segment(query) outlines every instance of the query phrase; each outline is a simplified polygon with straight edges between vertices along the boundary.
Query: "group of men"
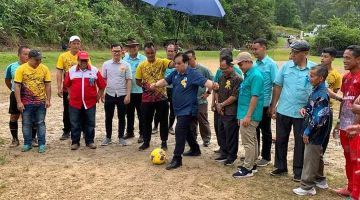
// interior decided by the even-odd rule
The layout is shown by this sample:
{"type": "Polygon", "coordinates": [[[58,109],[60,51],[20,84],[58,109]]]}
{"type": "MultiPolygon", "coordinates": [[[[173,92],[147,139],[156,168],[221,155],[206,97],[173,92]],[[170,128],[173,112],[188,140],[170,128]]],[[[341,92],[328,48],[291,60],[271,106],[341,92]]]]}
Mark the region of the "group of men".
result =
{"type": "MultiPolygon", "coordinates": [[[[161,148],[166,150],[169,132],[173,133],[173,126],[176,116],[175,136],[176,144],[173,157],[166,169],[174,169],[182,166],[182,156],[200,156],[201,152],[197,139],[197,125],[205,147],[210,144],[211,134],[208,118],[208,96],[212,94],[211,109],[214,113],[215,131],[219,147],[217,160],[226,166],[233,165],[238,157],[239,130],[245,154],[243,163],[232,176],[238,178],[253,176],[259,166],[267,166],[271,160],[271,146],[272,142],[271,123],[272,118],[276,120],[275,157],[275,170],[270,175],[278,176],[288,173],[287,158],[289,137],[292,129],[294,136],[293,180],[302,183],[302,187],[293,191],[299,195],[314,194],[314,186],[328,188],[323,172],[323,163],[322,158],[328,143],[333,119],[330,99],[328,112],[314,112],[317,100],[313,97],[320,94],[323,104],[329,97],[342,102],[339,124],[341,142],[344,148],[348,186],[337,191],[356,200],[360,189],[355,172],[359,167],[357,160],[359,154],[356,134],[349,134],[346,130],[355,123],[356,111],[351,109],[360,93],[358,88],[360,65],[360,47],[355,45],[348,47],[344,54],[345,69],[351,71],[342,78],[332,65],[337,53],[333,48],[323,49],[321,67],[308,60],[309,44],[305,41],[296,41],[291,44],[290,59],[279,70],[276,64],[267,54],[267,42],[263,39],[253,40],[252,49],[255,60],[249,52],[242,52],[233,59],[232,50],[224,49],[220,52],[220,65],[214,77],[208,68],[198,63],[193,49],[179,54],[175,44],[166,45],[167,58],[157,58],[155,45],[150,42],[144,44],[145,56],[139,53],[139,42],[130,38],[125,45],[115,44],[111,46],[112,59],[104,62],[101,71],[91,65],[89,54],[80,50],[81,41],[78,36],[71,36],[69,42],[69,51],[60,55],[57,64],[57,95],[63,98],[63,134],[60,140],[66,140],[71,136],[72,143],[71,150],[79,149],[81,132],[84,133],[86,146],[92,149],[97,148],[94,142],[96,102],[104,101],[106,135],[101,145],[105,146],[112,143],[112,124],[115,108],[118,114],[118,143],[125,146],[129,144],[128,139],[134,137],[135,109],[139,123],[139,150],[144,150],[150,147],[151,136],[154,131],[152,124],[160,124],[161,148]],[[311,166],[307,161],[310,157],[319,164],[311,166]],[[335,95],[341,87],[344,98],[335,95]],[[186,140],[191,148],[184,153],[186,140]],[[329,117],[322,121],[317,119],[325,115],[329,117]],[[261,152],[258,150],[262,140],[261,152]]],[[[48,68],[41,63],[42,56],[39,51],[23,46],[18,51],[19,61],[10,65],[6,71],[5,82],[11,91],[9,112],[11,116],[9,125],[13,139],[11,146],[19,145],[17,134],[17,121],[21,112],[23,117],[24,151],[29,151],[38,142],[40,154],[45,152],[45,119],[46,108],[50,107],[51,90],[50,85],[51,78],[48,68]]],[[[326,110],[327,104],[320,108],[326,110]]]]}

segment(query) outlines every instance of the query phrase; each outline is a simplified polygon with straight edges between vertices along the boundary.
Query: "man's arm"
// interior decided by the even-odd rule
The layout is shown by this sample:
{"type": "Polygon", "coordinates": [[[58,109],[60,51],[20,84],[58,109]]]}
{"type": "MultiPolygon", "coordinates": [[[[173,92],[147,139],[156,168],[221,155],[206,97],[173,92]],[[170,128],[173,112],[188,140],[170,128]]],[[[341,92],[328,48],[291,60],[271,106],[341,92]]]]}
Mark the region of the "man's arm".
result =
{"type": "Polygon", "coordinates": [[[63,71],[64,70],[60,69],[57,68],[56,78],[57,80],[57,93],[59,97],[62,97],[63,95],[63,71]]]}
{"type": "Polygon", "coordinates": [[[49,108],[51,105],[51,82],[45,82],[45,86],[46,98],[46,108],[49,108]]]}
{"type": "Polygon", "coordinates": [[[136,79],[136,84],[140,87],[142,87],[142,79],[136,79]]]}
{"type": "Polygon", "coordinates": [[[270,114],[274,117],[276,113],[276,107],[282,90],[282,87],[278,85],[274,84],[273,89],[272,101],[271,103],[270,114]]]}
{"type": "Polygon", "coordinates": [[[245,127],[249,126],[251,121],[251,118],[256,106],[258,100],[258,96],[252,96],[250,102],[248,109],[248,111],[243,120],[242,121],[242,125],[245,127]]]}
{"type": "Polygon", "coordinates": [[[131,79],[126,79],[126,95],[124,99],[124,104],[128,104],[130,103],[131,89],[131,83],[132,85],[131,81],[132,83],[131,79]]]}
{"type": "Polygon", "coordinates": [[[21,93],[20,95],[21,88],[21,84],[19,83],[15,83],[15,96],[17,103],[17,107],[20,112],[23,112],[24,108],[24,106],[21,100],[21,93]]]}
{"type": "Polygon", "coordinates": [[[7,88],[11,90],[11,79],[5,79],[5,83],[7,87],[7,88]]]}
{"type": "Polygon", "coordinates": [[[164,79],[162,79],[157,82],[150,85],[150,89],[154,90],[155,88],[160,87],[166,87],[168,84],[166,80],[164,79]]]}

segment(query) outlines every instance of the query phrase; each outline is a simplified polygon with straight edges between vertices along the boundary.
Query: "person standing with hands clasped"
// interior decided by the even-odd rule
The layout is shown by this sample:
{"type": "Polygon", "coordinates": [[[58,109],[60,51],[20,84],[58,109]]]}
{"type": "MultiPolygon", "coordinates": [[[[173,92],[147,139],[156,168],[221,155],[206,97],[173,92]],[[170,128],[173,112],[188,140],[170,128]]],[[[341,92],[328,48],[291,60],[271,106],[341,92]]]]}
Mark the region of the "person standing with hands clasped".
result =
{"type": "Polygon", "coordinates": [[[330,114],[330,108],[329,101],[330,101],[325,81],[328,75],[328,70],[326,66],[318,65],[310,69],[310,82],[313,86],[313,91],[309,97],[307,105],[300,109],[300,113],[305,119],[303,137],[303,141],[305,145],[304,158],[304,162],[301,179],[301,187],[292,190],[296,195],[315,195],[316,193],[315,186],[324,189],[328,188],[324,174],[323,148],[322,145],[325,139],[329,133],[328,133],[330,114]]]}

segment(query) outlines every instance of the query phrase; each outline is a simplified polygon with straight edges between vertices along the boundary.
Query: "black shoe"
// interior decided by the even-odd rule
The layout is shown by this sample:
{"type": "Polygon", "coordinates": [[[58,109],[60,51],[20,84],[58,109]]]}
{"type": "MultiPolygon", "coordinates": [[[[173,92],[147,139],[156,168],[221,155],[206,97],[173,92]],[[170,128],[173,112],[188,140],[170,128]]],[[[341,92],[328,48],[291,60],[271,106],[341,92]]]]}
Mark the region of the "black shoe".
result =
{"type": "Polygon", "coordinates": [[[292,180],[295,182],[301,182],[301,177],[294,176],[292,180]]]}
{"type": "Polygon", "coordinates": [[[228,159],[224,161],[224,165],[227,166],[232,166],[234,164],[235,160],[231,159],[228,159]]]}
{"type": "Polygon", "coordinates": [[[218,153],[216,154],[221,153],[220,148],[215,150],[214,149],[214,153],[218,153]]]}
{"type": "Polygon", "coordinates": [[[219,156],[221,157],[215,158],[216,163],[217,162],[224,162],[228,159],[227,158],[226,156],[219,156]]]}
{"type": "Polygon", "coordinates": [[[149,148],[150,144],[149,146],[149,143],[145,143],[145,142],[139,147],[139,151],[142,151],[148,148],[149,148]]]}
{"type": "Polygon", "coordinates": [[[167,142],[166,141],[162,141],[161,146],[161,150],[162,148],[165,152],[168,148],[167,147],[167,142]]]}
{"type": "Polygon", "coordinates": [[[66,140],[70,138],[70,134],[68,133],[63,133],[63,134],[60,139],[61,140],[66,140]]]}
{"type": "Polygon", "coordinates": [[[175,169],[181,166],[182,166],[182,161],[178,160],[173,160],[167,165],[166,170],[168,170],[175,169]]]}
{"type": "Polygon", "coordinates": [[[210,141],[204,141],[203,144],[204,147],[208,147],[210,145],[210,141]]]}
{"type": "Polygon", "coordinates": [[[279,176],[287,174],[289,172],[285,169],[276,169],[270,173],[271,175],[275,176],[279,176]]]}
{"type": "Polygon", "coordinates": [[[125,141],[127,139],[133,138],[134,137],[134,133],[126,133],[124,137],[125,141]]]}
{"type": "Polygon", "coordinates": [[[139,143],[143,143],[144,142],[143,137],[144,136],[140,135],[137,142],[139,143]]]}
{"type": "Polygon", "coordinates": [[[200,156],[201,155],[201,151],[200,150],[196,151],[190,150],[188,151],[184,153],[183,152],[183,156],[200,156]]]}

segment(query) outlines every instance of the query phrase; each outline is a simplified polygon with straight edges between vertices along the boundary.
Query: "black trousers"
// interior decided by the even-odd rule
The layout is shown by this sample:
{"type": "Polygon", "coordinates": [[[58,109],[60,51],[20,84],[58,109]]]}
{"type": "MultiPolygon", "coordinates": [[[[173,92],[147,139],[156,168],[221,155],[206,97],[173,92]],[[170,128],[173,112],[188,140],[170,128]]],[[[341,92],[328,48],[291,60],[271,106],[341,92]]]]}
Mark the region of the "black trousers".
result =
{"type": "Polygon", "coordinates": [[[220,144],[220,148],[221,156],[227,157],[228,160],[236,160],[237,158],[238,147],[239,139],[239,127],[237,121],[236,115],[219,115],[218,118],[218,132],[219,130],[218,137],[219,135],[218,140],[220,144]]]}
{"type": "Polygon", "coordinates": [[[191,125],[192,121],[195,119],[195,116],[187,115],[185,116],[177,116],[177,121],[175,129],[175,139],[176,143],[175,146],[173,159],[176,160],[181,160],[183,152],[184,152],[185,146],[186,140],[190,146],[190,150],[195,152],[200,151],[200,148],[198,144],[191,131],[191,125]]]}
{"type": "Polygon", "coordinates": [[[124,137],[125,125],[125,121],[126,107],[124,103],[124,100],[125,96],[113,97],[107,94],[105,96],[105,101],[104,105],[105,111],[105,119],[106,137],[111,139],[112,133],[112,125],[114,114],[115,107],[117,107],[118,123],[118,138],[122,138],[124,137]]]}
{"type": "MultiPolygon", "coordinates": [[[[175,120],[175,115],[173,107],[172,98],[172,88],[167,88],[167,93],[169,105],[170,112],[169,115],[169,128],[172,128],[174,124],[175,120]]],[[[155,114],[154,123],[154,127],[157,128],[159,124],[160,120],[159,113],[156,112],[155,114]]]]}
{"type": "Polygon", "coordinates": [[[63,114],[63,126],[64,124],[63,132],[66,133],[70,133],[71,129],[71,126],[69,112],[69,107],[68,92],[63,92],[63,109],[64,107],[63,114]]]}
{"type": "Polygon", "coordinates": [[[270,118],[267,114],[267,111],[269,107],[264,107],[263,110],[263,114],[262,119],[258,126],[256,130],[257,134],[258,145],[260,149],[260,132],[262,135],[261,139],[262,139],[261,153],[262,159],[269,161],[271,160],[271,149],[272,141],[271,122],[271,116],[270,118]]]}
{"type": "Polygon", "coordinates": [[[152,102],[142,102],[142,108],[144,120],[144,130],[143,135],[144,143],[149,143],[151,139],[152,126],[152,122],[154,117],[155,112],[159,113],[160,127],[160,136],[162,141],[167,141],[168,137],[168,113],[169,109],[168,105],[167,100],[162,100],[164,101],[152,102]]]}
{"type": "Polygon", "coordinates": [[[214,115],[214,126],[215,134],[217,139],[217,143],[219,147],[220,146],[219,133],[218,127],[219,125],[218,126],[219,122],[218,124],[219,116],[218,114],[215,110],[214,115]]]}
{"type": "Polygon", "coordinates": [[[280,169],[287,169],[287,160],[288,144],[290,133],[293,126],[294,139],[295,141],[293,160],[293,173],[296,178],[301,178],[302,168],[303,168],[304,150],[305,145],[304,145],[302,136],[304,128],[303,130],[304,118],[294,118],[290,117],[277,113],[276,120],[276,133],[275,156],[275,168],[280,169]]]}
{"type": "Polygon", "coordinates": [[[322,143],[323,155],[324,155],[328,145],[332,129],[333,117],[333,111],[331,108],[330,111],[329,123],[328,123],[329,125],[327,135],[325,137],[323,144],[322,143]]]}
{"type": "Polygon", "coordinates": [[[139,123],[139,134],[142,135],[143,133],[143,127],[144,123],[143,120],[141,107],[142,97],[142,93],[131,93],[131,98],[130,103],[126,106],[127,126],[127,132],[129,135],[133,135],[134,133],[135,112],[135,108],[136,110],[139,123]]]}

